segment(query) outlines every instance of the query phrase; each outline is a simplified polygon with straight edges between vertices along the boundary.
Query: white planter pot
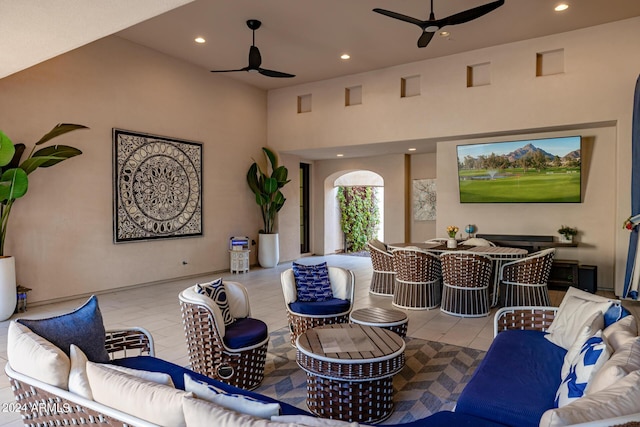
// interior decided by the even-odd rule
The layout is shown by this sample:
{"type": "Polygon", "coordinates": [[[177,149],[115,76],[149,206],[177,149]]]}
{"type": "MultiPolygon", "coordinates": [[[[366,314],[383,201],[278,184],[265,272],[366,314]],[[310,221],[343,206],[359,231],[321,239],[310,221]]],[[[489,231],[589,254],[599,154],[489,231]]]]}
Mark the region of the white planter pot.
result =
{"type": "Polygon", "coordinates": [[[457,248],[457,240],[454,238],[449,238],[447,241],[447,248],[453,249],[457,248]]]}
{"type": "Polygon", "coordinates": [[[0,257],[0,322],[9,319],[15,310],[17,301],[15,264],[15,258],[10,256],[0,257]]]}
{"type": "Polygon", "coordinates": [[[560,235],[559,240],[560,243],[573,243],[573,236],[571,236],[565,237],[564,235],[560,235]]]}
{"type": "Polygon", "coordinates": [[[260,265],[265,268],[272,268],[278,265],[279,259],[279,236],[276,232],[272,234],[259,234],[258,251],[258,261],[260,265]]]}

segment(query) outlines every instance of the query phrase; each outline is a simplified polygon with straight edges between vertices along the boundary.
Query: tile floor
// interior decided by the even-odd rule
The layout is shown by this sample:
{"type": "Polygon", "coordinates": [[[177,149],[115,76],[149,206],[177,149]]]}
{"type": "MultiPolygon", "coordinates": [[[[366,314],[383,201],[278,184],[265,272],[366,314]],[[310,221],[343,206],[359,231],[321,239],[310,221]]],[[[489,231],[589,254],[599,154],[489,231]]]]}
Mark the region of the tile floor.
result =
{"type": "MultiPolygon", "coordinates": [[[[157,357],[185,366],[189,364],[177,295],[181,290],[194,283],[212,280],[221,276],[228,280],[235,280],[245,285],[248,289],[253,317],[261,319],[266,322],[270,330],[276,330],[286,326],[287,322],[280,282],[280,273],[290,267],[291,263],[284,263],[272,269],[253,268],[250,272],[242,274],[225,273],[105,293],[98,296],[100,306],[107,330],[130,326],[142,326],[151,332],[155,341],[157,357]]],[[[407,310],[409,321],[408,336],[485,350],[491,345],[493,333],[493,317],[475,318],[460,318],[444,314],[437,309],[426,311],[407,310]]],[[[356,277],[355,309],[373,306],[392,308],[391,298],[369,295],[368,290],[372,272],[370,258],[339,255],[304,258],[302,262],[316,262],[319,258],[326,259],[329,265],[339,266],[353,270],[356,277]]],[[[83,304],[86,297],[63,302],[32,306],[21,317],[47,317],[69,311],[83,304]]],[[[7,361],[6,338],[9,321],[0,322],[0,363],[3,368],[7,361]]],[[[0,404],[14,402],[7,377],[3,373],[0,377],[0,404]]],[[[22,426],[19,415],[2,411],[0,415],[0,426],[22,426]]]]}

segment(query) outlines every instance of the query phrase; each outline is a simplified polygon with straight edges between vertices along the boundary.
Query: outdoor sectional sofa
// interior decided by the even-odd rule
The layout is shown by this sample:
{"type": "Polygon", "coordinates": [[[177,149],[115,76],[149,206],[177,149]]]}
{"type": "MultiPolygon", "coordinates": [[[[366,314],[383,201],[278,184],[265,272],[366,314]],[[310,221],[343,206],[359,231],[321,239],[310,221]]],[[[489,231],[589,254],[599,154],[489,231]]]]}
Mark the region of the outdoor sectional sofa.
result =
{"type": "MultiPolygon", "coordinates": [[[[164,425],[169,426],[260,426],[337,425],[341,424],[316,424],[311,414],[298,408],[262,395],[230,386],[153,356],[153,340],[147,332],[139,328],[123,331],[105,331],[96,301],[93,297],[86,305],[71,313],[45,320],[45,328],[36,321],[12,321],[8,335],[8,362],[5,368],[17,400],[14,409],[19,409],[26,425],[63,425],[81,423],[140,426],[164,425]],[[199,394],[184,392],[186,380],[200,382],[204,387],[215,386],[216,393],[245,396],[266,403],[279,403],[281,416],[270,420],[240,413],[201,399],[199,394]],[[106,365],[167,374],[175,388],[132,376],[137,371],[119,372],[106,365]],[[77,380],[83,370],[93,396],[83,397],[78,389],[88,385],[77,380]],[[101,348],[95,345],[96,333],[107,337],[101,348]],[[77,355],[84,352],[87,358],[103,363],[87,362],[77,355]]],[[[532,371],[549,373],[560,368],[563,351],[554,349],[544,359],[553,359],[551,366],[541,359],[537,351],[546,352],[556,344],[538,342],[545,333],[526,329],[547,329],[556,313],[556,308],[512,308],[495,321],[500,333],[460,398],[455,412],[443,411],[420,420],[398,425],[409,427],[471,426],[488,427],[536,425],[545,411],[553,406],[553,399],[560,380],[545,374],[540,385],[522,384],[523,378],[532,378],[532,371]],[[539,392],[545,397],[535,398],[530,394],[539,392]]],[[[555,414],[549,425],[560,425],[561,415],[555,414]]],[[[601,419],[624,414],[603,411],[601,419]]],[[[636,403],[625,413],[640,412],[636,403]]],[[[632,392],[630,397],[640,401],[632,392]]]]}

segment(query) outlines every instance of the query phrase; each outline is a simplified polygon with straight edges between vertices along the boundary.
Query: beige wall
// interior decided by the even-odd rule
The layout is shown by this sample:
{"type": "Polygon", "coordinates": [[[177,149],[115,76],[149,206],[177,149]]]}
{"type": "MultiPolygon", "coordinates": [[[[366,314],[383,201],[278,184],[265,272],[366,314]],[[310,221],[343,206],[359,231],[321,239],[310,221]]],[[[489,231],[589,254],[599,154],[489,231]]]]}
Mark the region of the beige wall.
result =
{"type": "MultiPolygon", "coordinates": [[[[600,265],[600,287],[622,286],[629,234],[620,227],[630,210],[631,128],[633,90],[640,66],[640,17],[581,30],[530,40],[314,83],[270,91],[268,97],[268,142],[281,151],[300,149],[302,140],[306,149],[423,139],[427,141],[454,141],[493,137],[507,137],[573,130],[589,132],[605,124],[609,130],[596,134],[596,145],[607,154],[595,160],[593,169],[589,173],[585,203],[577,207],[572,205],[544,206],[554,213],[547,224],[539,209],[520,208],[517,216],[501,227],[515,233],[548,233],[564,222],[574,221],[584,234],[586,247],[562,256],[574,258],[576,253],[587,262],[600,265]],[[564,49],[564,73],[536,78],[536,54],[564,49]],[[467,88],[467,66],[490,62],[490,85],[467,88]],[[357,110],[343,107],[344,87],[363,85],[363,103],[357,110]],[[421,96],[400,98],[400,78],[420,75],[421,96]],[[311,93],[313,110],[304,114],[296,114],[297,96],[311,93]],[[604,210],[590,211],[599,202],[604,210]],[[608,191],[602,191],[601,186],[608,186],[608,191]]],[[[445,173],[441,162],[450,160],[446,151],[438,154],[438,200],[453,200],[452,189],[440,174],[445,173]]],[[[475,222],[489,229],[498,225],[492,218],[502,211],[497,205],[473,213],[475,222]]],[[[458,215],[456,203],[442,208],[439,202],[436,233],[458,215]]],[[[439,150],[451,145],[439,144],[439,150]]]]}
{"type": "Polygon", "coordinates": [[[28,195],[16,203],[10,220],[6,252],[16,256],[18,282],[33,289],[29,296],[30,301],[39,301],[220,270],[229,269],[228,238],[234,235],[248,235],[256,240],[262,219],[244,177],[252,159],[263,155],[259,147],[266,145],[266,92],[211,73],[116,37],[109,37],[0,80],[0,127],[16,142],[24,142],[29,146],[58,122],[82,123],[92,128],[60,138],[57,142],[79,147],[85,154],[50,169],[38,170],[32,175],[28,195]],[[203,142],[203,199],[204,237],[114,245],[112,231],[112,146],[111,131],[113,127],[203,142]]]}

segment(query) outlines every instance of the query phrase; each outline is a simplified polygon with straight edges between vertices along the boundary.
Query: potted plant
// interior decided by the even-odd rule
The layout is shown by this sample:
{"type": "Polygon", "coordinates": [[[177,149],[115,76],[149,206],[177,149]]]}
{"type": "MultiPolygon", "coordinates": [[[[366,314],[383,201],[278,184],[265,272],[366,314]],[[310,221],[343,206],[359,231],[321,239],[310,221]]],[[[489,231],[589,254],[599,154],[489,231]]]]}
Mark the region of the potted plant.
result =
{"type": "Polygon", "coordinates": [[[274,232],[274,228],[276,215],[283,206],[286,200],[281,191],[282,187],[289,182],[288,178],[288,171],[286,167],[278,165],[278,159],[276,153],[264,146],[262,149],[268,162],[267,166],[263,169],[254,161],[247,173],[247,183],[255,195],[255,199],[261,211],[264,228],[259,231],[258,261],[262,267],[275,267],[279,260],[279,249],[278,234],[274,232]]]}
{"type": "Polygon", "coordinates": [[[11,256],[5,255],[4,249],[10,212],[15,201],[25,195],[28,189],[28,175],[40,167],[47,168],[55,165],[69,158],[82,154],[80,150],[69,146],[59,145],[52,145],[36,150],[36,148],[61,135],[79,129],[87,128],[83,125],[69,124],[59,124],[35,143],[27,158],[20,162],[26,148],[24,144],[14,144],[0,129],[0,320],[7,320],[13,313],[16,306],[16,292],[15,259],[11,256]]]}
{"type": "Polygon", "coordinates": [[[561,235],[560,242],[567,243],[572,243],[573,241],[574,236],[578,234],[578,230],[575,228],[563,225],[562,225],[560,229],[558,229],[558,233],[561,235]]]}

